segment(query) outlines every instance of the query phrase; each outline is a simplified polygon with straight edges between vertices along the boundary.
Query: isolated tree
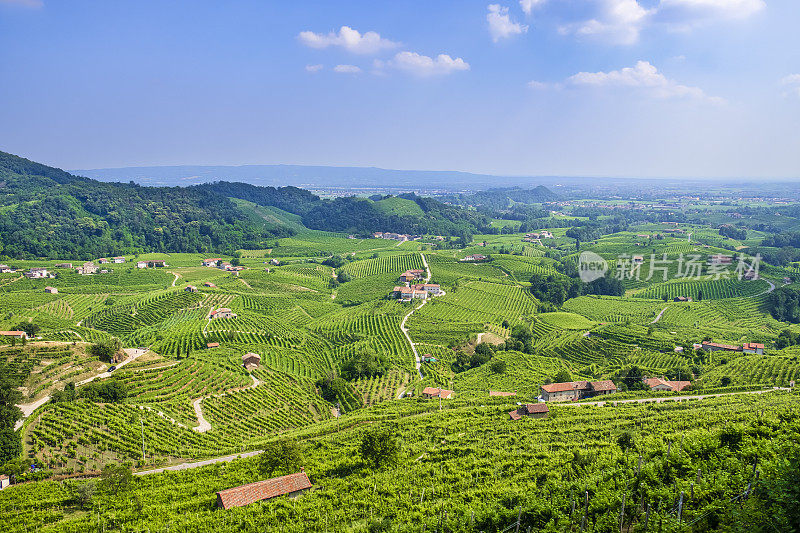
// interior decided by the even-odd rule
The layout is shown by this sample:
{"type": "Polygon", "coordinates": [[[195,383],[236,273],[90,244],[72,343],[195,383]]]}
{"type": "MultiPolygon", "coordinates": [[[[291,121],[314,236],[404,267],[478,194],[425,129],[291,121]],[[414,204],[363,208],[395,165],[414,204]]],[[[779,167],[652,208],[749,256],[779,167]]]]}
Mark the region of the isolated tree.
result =
{"type": "Polygon", "coordinates": [[[102,491],[113,494],[126,490],[133,480],[133,475],[130,463],[118,464],[112,464],[105,465],[102,471],[101,476],[100,487],[102,491]]]}
{"type": "Polygon", "coordinates": [[[399,454],[400,450],[398,440],[396,436],[389,428],[383,427],[377,427],[367,431],[362,439],[360,447],[360,452],[362,460],[368,465],[376,469],[385,466],[394,466],[399,460],[399,454]]]}
{"type": "Polygon", "coordinates": [[[493,360],[490,365],[490,369],[493,373],[498,374],[504,373],[506,370],[506,362],[502,360],[493,360]]]}
{"type": "Polygon", "coordinates": [[[731,378],[728,376],[723,376],[720,381],[721,386],[723,387],[727,387],[731,382],[731,378]]]}
{"type": "Polygon", "coordinates": [[[266,476],[273,477],[298,472],[303,465],[304,461],[303,452],[300,445],[296,440],[289,438],[284,438],[270,443],[265,446],[264,451],[260,454],[259,463],[259,469],[262,474],[266,476]]]}
{"type": "Polygon", "coordinates": [[[16,330],[20,331],[24,331],[28,337],[33,337],[39,332],[41,328],[37,324],[30,322],[24,321],[26,322],[22,322],[16,326],[16,330]]]}

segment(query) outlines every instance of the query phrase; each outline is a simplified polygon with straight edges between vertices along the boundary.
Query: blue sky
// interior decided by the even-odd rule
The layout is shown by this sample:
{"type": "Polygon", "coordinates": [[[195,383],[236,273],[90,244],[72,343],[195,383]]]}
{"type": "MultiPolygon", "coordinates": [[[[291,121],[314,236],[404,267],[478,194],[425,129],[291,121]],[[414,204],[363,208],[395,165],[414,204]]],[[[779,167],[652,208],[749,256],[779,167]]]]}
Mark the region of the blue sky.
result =
{"type": "Polygon", "coordinates": [[[112,1],[0,0],[0,149],[66,168],[185,164],[301,164],[378,166],[386,168],[460,170],[497,174],[670,177],[800,177],[800,8],[796,0],[555,0],[424,2],[112,1]]]}

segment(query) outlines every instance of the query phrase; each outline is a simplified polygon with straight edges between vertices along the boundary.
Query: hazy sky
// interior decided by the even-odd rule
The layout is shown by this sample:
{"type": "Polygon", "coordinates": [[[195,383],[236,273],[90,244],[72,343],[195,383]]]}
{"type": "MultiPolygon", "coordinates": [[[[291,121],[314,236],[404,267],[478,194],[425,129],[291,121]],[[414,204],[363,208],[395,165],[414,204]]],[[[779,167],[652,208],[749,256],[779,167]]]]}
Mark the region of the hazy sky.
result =
{"type": "Polygon", "coordinates": [[[800,3],[796,0],[557,0],[418,2],[336,2],[204,1],[0,0],[0,149],[65,168],[182,164],[227,164],[280,163],[371,166],[406,169],[441,169],[523,175],[800,177],[800,3]]]}

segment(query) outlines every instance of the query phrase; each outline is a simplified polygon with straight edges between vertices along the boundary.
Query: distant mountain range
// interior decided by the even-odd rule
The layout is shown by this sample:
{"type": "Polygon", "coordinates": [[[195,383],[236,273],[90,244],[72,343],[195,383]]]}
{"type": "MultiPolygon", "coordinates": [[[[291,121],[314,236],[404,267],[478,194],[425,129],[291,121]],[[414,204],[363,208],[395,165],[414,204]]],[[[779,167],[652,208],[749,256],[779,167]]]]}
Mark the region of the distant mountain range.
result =
{"type": "Polygon", "coordinates": [[[166,186],[184,186],[219,181],[233,181],[262,186],[294,186],[308,188],[322,188],[427,190],[440,189],[449,191],[478,190],[499,186],[533,186],[553,182],[553,177],[511,177],[455,171],[396,170],[371,167],[349,167],[281,165],[203,166],[183,165],[170,166],[133,167],[73,170],[72,173],[106,182],[134,182],[143,185],[166,186]]]}

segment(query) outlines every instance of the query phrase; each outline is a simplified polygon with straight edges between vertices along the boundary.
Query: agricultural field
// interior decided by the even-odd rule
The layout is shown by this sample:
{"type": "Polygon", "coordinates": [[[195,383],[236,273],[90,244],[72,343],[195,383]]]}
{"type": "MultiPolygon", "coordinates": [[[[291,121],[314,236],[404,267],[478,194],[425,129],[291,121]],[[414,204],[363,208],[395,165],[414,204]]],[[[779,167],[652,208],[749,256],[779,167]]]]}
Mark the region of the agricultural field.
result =
{"type": "MultiPolygon", "coordinates": [[[[666,441],[655,441],[649,430],[700,438],[698,416],[708,425],[723,423],[709,401],[680,407],[554,408],[550,419],[510,426],[507,413],[519,402],[536,401],[541,386],[565,375],[575,380],[617,380],[633,366],[646,376],[687,375],[696,391],[788,386],[800,373],[797,348],[776,349],[775,342],[785,329],[800,333],[798,326],[776,320],[766,309],[769,294],[782,284],[773,274],[758,280],[624,280],[620,295],[582,294],[555,306],[532,295],[532,275],[570,280],[564,269],[578,260],[565,228],[552,228],[557,238],[543,246],[521,242],[521,234],[476,236],[472,246],[460,249],[312,232],[276,240],[272,248],[240,251],[224,259],[240,266],[237,272],[202,266],[200,254],[142,254],[140,258],[167,260],[167,268],[135,269],[128,263],[110,266],[111,273],[85,276],[61,268],[54,279],[35,280],[5,275],[0,280],[0,329],[36,328],[31,340],[0,340],[0,359],[18,380],[25,416],[19,430],[25,457],[49,475],[96,475],[106,464],[126,462],[143,469],[253,450],[277,437],[286,435],[314,442],[316,463],[308,467],[316,479],[334,488],[362,468],[332,454],[331,449],[351,450],[366,423],[391,421],[404,437],[403,457],[412,458],[407,474],[392,480],[380,473],[360,504],[346,503],[353,515],[325,506],[328,516],[365,525],[372,503],[386,505],[386,490],[407,494],[409,487],[429,487],[435,471],[461,490],[426,494],[413,510],[405,495],[396,512],[432,525],[435,512],[445,501],[489,527],[508,522],[509,509],[520,507],[532,526],[568,520],[568,508],[587,483],[619,496],[619,490],[603,472],[616,470],[630,476],[619,453],[607,450],[621,432],[633,432],[642,453],[658,465],[666,441]],[[508,493],[509,507],[471,506],[504,475],[534,483],[515,460],[499,460],[499,448],[510,438],[521,464],[534,465],[536,484],[553,492],[554,510],[546,520],[539,501],[508,493]],[[401,272],[425,269],[445,295],[403,304],[390,296],[401,272]],[[562,491],[548,472],[573,461],[579,434],[584,434],[595,427],[600,435],[588,441],[594,457],[562,491]],[[351,378],[333,395],[325,387],[365,353],[379,357],[381,370],[351,378]],[[691,346],[706,339],[733,344],[764,343],[765,355],[694,351],[691,346]],[[421,401],[421,390],[433,386],[456,391],[438,413],[438,403],[421,401]],[[94,347],[115,342],[128,351],[115,363],[99,360],[94,347]],[[125,390],[124,397],[108,401],[83,393],[107,385],[125,390]],[[487,450],[468,454],[466,479],[451,462],[456,450],[487,450]],[[461,262],[470,253],[490,254],[485,262],[461,262]],[[245,368],[242,357],[258,353],[259,364],[245,368]],[[489,398],[489,391],[515,392],[515,398],[489,398]],[[76,385],[76,397],[65,401],[61,390],[76,385]],[[565,442],[554,444],[553,436],[569,428],[565,442]],[[692,302],[673,302],[676,296],[691,296],[692,302]],[[437,359],[417,365],[421,355],[437,359]],[[679,414],[680,428],[668,416],[679,414]]],[[[616,253],[717,251],[681,238],[651,239],[637,247],[637,233],[629,230],[585,244],[607,257],[613,273],[616,253]]],[[[749,424],[765,403],[761,399],[732,397],[713,401],[737,408],[740,424],[749,424]]],[[[596,530],[605,528],[609,509],[618,514],[618,504],[600,497],[590,505],[596,530]]],[[[219,468],[223,479],[252,480],[252,461],[219,468]]],[[[269,220],[288,219],[284,212],[250,206],[253,215],[269,220]]],[[[264,525],[284,516],[280,506],[262,504],[264,525]]],[[[798,396],[775,392],[777,404],[790,411],[798,396]]],[[[54,524],[83,519],[67,510],[46,520],[54,524]]],[[[196,494],[190,505],[205,505],[215,481],[196,494]]],[[[154,489],[144,477],[135,486],[143,496],[154,489]]],[[[698,500],[689,512],[698,515],[712,500],[698,500]]],[[[207,475],[203,469],[183,475],[187,483],[207,475]]],[[[387,211],[412,208],[404,203],[386,204],[387,211]]],[[[710,484],[695,489],[702,495],[719,490],[710,484]]],[[[195,512],[198,525],[208,519],[205,510],[195,512]]],[[[660,485],[646,499],[667,493],[660,485]]],[[[728,465],[707,465],[722,472],[728,465]]]]}

